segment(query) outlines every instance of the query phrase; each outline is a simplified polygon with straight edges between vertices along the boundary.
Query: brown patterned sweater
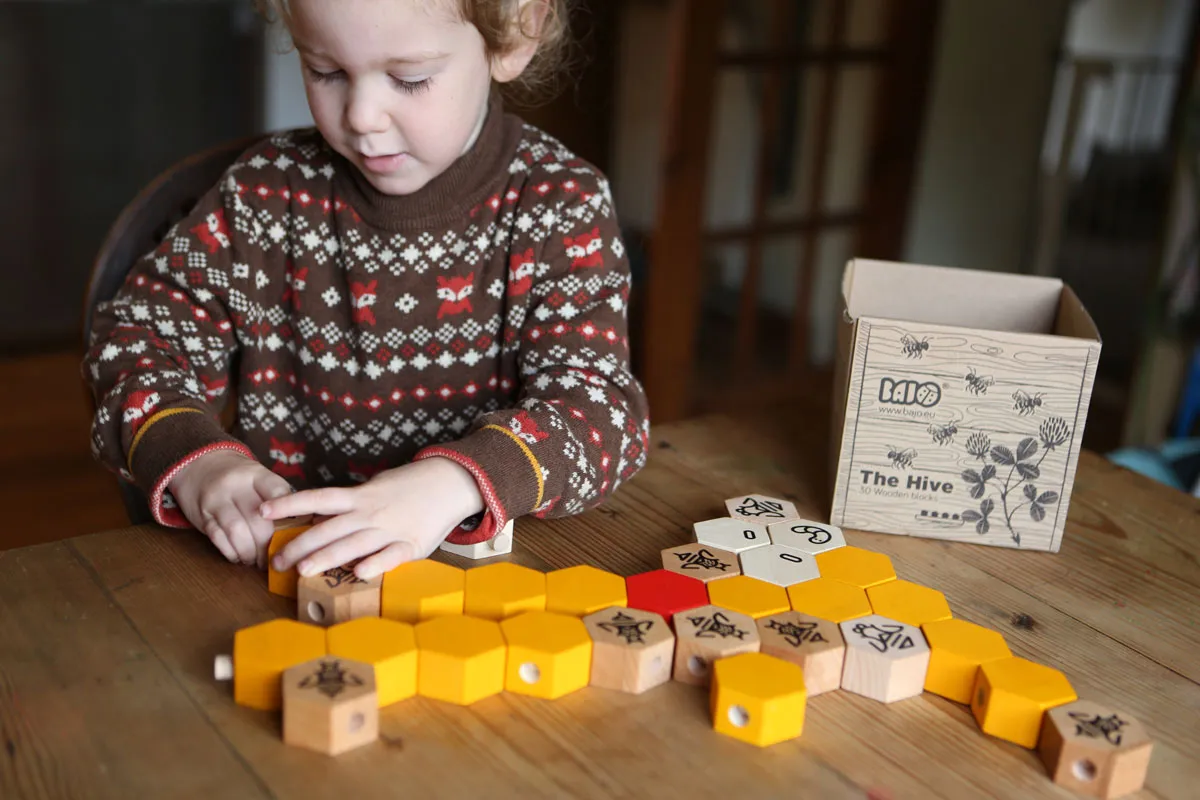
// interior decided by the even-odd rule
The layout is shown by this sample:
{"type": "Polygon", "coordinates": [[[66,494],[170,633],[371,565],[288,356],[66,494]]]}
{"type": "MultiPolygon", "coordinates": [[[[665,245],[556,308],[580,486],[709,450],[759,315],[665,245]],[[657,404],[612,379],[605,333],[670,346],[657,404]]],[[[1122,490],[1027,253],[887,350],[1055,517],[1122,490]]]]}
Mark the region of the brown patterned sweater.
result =
{"type": "Polygon", "coordinates": [[[643,466],[650,427],[643,389],[630,372],[627,325],[630,273],[606,178],[550,136],[522,122],[493,101],[483,130],[471,150],[419,192],[407,196],[381,195],[312,128],[272,135],[242,154],[219,182],[155,249],[137,261],[118,296],[98,309],[83,369],[97,402],[92,449],[101,462],[146,492],[153,515],[162,525],[188,526],[166,489],[174,474],[200,455],[222,447],[245,452],[300,488],[358,483],[382,470],[430,456],[450,457],[474,474],[487,509],[451,535],[450,542],[469,543],[487,539],[512,517],[573,515],[600,503],[643,466]],[[237,424],[227,433],[218,419],[234,389],[237,424]]]}

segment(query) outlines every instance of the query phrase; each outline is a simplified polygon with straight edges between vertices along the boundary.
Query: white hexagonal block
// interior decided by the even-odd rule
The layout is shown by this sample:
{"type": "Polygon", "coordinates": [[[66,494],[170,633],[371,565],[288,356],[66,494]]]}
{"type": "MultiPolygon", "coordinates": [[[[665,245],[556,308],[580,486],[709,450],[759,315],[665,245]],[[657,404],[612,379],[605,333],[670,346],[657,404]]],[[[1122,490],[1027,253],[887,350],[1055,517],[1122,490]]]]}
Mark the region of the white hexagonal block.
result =
{"type": "Polygon", "coordinates": [[[726,506],[730,517],[744,521],[755,522],[766,525],[777,522],[781,522],[800,518],[793,503],[788,501],[759,494],[752,494],[726,499],[726,506]]]}
{"type": "Polygon", "coordinates": [[[512,553],[514,521],[510,519],[501,531],[488,541],[467,545],[461,545],[444,542],[438,548],[443,551],[475,560],[480,560],[512,553]]]}
{"type": "Polygon", "coordinates": [[[847,545],[842,530],[838,527],[804,519],[768,524],[768,533],[772,543],[785,545],[813,555],[847,545]]]}
{"type": "Polygon", "coordinates": [[[814,556],[784,545],[773,544],[763,547],[755,548],[739,555],[743,574],[774,584],[785,587],[817,578],[820,574],[814,556]]]}
{"type": "Polygon", "coordinates": [[[696,541],[711,547],[734,553],[741,553],[753,548],[762,547],[771,543],[766,527],[761,524],[739,520],[727,517],[723,517],[694,523],[693,528],[696,541]]]}

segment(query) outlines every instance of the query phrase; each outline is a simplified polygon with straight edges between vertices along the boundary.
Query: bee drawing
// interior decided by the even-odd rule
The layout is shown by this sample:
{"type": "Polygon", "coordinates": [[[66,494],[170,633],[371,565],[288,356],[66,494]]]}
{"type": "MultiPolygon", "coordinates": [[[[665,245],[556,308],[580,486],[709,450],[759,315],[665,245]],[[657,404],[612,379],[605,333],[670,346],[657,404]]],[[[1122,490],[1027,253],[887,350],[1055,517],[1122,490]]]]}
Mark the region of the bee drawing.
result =
{"type": "Polygon", "coordinates": [[[974,367],[971,367],[969,372],[965,377],[966,389],[973,394],[978,395],[986,394],[988,388],[994,384],[994,380],[992,376],[982,376],[977,373],[974,367]]]}
{"type": "Polygon", "coordinates": [[[1013,409],[1023,416],[1033,414],[1035,410],[1043,404],[1042,398],[1044,393],[1037,393],[1031,396],[1029,393],[1022,389],[1018,389],[1013,394],[1014,404],[1013,409]]]}
{"type": "Polygon", "coordinates": [[[931,423],[927,430],[931,435],[934,442],[940,446],[953,443],[954,438],[958,431],[956,421],[952,420],[944,424],[931,423]]]}
{"type": "Polygon", "coordinates": [[[889,445],[888,457],[892,463],[893,466],[902,469],[906,469],[911,466],[918,454],[916,450],[912,448],[908,448],[903,450],[897,450],[894,446],[889,445]]]}
{"type": "Polygon", "coordinates": [[[921,358],[924,352],[929,350],[928,336],[919,340],[906,333],[901,338],[902,351],[908,358],[921,358]]]}

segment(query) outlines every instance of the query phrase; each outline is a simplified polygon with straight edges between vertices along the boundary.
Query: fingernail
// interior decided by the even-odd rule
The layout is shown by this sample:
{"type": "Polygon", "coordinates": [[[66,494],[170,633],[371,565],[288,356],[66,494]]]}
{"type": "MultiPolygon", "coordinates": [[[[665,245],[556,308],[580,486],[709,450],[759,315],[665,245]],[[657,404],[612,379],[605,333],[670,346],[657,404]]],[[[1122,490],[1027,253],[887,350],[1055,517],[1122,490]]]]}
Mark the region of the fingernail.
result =
{"type": "Polygon", "coordinates": [[[358,578],[362,580],[371,580],[379,574],[378,570],[368,568],[356,572],[358,578]]]}
{"type": "Polygon", "coordinates": [[[265,519],[271,512],[271,508],[269,503],[264,503],[260,505],[259,512],[261,517],[262,515],[265,519]]]}
{"type": "Polygon", "coordinates": [[[271,563],[274,570],[277,571],[283,571],[282,562],[282,558],[278,556],[273,558],[271,563]]]}
{"type": "Polygon", "coordinates": [[[304,577],[309,577],[315,574],[315,571],[310,564],[302,564],[298,566],[298,574],[304,577]]]}

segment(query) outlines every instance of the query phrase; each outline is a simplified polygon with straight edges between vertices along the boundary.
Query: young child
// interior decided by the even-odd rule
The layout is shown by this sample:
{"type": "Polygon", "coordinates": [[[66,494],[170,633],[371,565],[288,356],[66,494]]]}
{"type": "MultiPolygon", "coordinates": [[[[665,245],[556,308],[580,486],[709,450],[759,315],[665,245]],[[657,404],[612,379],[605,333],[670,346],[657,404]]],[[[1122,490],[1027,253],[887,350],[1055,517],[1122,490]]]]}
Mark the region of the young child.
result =
{"type": "Polygon", "coordinates": [[[627,321],[630,275],[606,178],[556,140],[505,112],[496,88],[552,70],[565,30],[566,0],[269,0],[298,48],[315,127],[274,135],[249,149],[159,246],[137,261],[118,296],[98,310],[83,368],[97,402],[92,448],[102,462],[145,491],[155,520],[167,526],[198,528],[230,561],[264,565],[274,519],[313,514],[319,522],[276,554],[273,566],[313,574],[355,561],[363,579],[432,553],[443,540],[464,544],[487,540],[515,516],[569,516],[600,504],[644,465],[649,428],[646,396],[630,370],[627,321]],[[236,425],[226,433],[218,415],[236,395],[236,425]]]}

